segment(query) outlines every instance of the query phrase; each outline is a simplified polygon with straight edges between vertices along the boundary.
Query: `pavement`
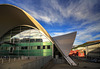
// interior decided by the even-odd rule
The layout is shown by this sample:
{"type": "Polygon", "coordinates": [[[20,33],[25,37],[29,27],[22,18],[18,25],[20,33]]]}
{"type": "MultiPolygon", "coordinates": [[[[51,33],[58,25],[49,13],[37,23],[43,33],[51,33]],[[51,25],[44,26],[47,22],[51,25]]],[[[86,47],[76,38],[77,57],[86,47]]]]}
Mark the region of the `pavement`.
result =
{"type": "MultiPolygon", "coordinates": [[[[48,63],[47,65],[42,68],[43,69],[100,69],[100,63],[98,63],[90,62],[84,59],[81,60],[81,58],[79,59],[75,58],[71,58],[79,65],[77,66],[71,66],[67,63],[55,63],[53,60],[48,63]]],[[[27,59],[25,60],[17,60],[9,63],[9,62],[4,64],[0,64],[0,69],[23,69],[21,68],[23,64],[31,62],[37,60],[35,59],[27,59]]]]}
{"type": "Polygon", "coordinates": [[[0,64],[0,69],[22,69],[22,65],[26,63],[28,63],[34,61],[36,59],[23,59],[25,60],[17,59],[19,60],[8,62],[6,62],[2,64],[0,64]]]}
{"type": "Polygon", "coordinates": [[[100,69],[100,63],[98,63],[90,62],[78,59],[72,59],[79,65],[77,66],[71,66],[67,63],[59,63],[53,64],[51,67],[47,66],[49,67],[45,69],[100,69]]]}

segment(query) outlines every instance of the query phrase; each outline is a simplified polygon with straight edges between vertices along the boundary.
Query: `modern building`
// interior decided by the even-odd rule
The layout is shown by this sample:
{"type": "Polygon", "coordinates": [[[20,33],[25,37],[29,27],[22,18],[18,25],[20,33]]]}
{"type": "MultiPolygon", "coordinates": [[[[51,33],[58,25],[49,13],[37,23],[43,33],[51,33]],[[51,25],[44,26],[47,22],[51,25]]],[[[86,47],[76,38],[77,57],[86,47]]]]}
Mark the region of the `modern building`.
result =
{"type": "Polygon", "coordinates": [[[72,63],[72,65],[76,65],[72,59],[71,61],[71,59],[68,55],[73,45],[74,39],[75,41],[76,32],[70,33],[71,34],[66,34],[61,36],[53,37],[51,37],[45,29],[36,21],[33,17],[23,10],[15,6],[7,4],[1,4],[0,7],[0,56],[50,56],[54,57],[62,55],[68,62],[71,66],[72,63]]]}
{"type": "Polygon", "coordinates": [[[86,48],[86,54],[87,58],[92,59],[96,59],[100,60],[100,41],[98,42],[92,43],[87,45],[86,48]]]}
{"type": "Polygon", "coordinates": [[[10,30],[1,37],[1,41],[0,42],[1,42],[0,51],[1,55],[0,53],[1,56],[6,56],[4,55],[9,56],[9,55],[12,56],[10,55],[15,56],[23,56],[21,55],[26,56],[47,56],[51,55],[52,57],[52,51],[53,43],[43,34],[41,33],[43,32],[36,29],[30,27],[24,26],[19,26],[17,27],[16,27],[10,30]]]}
{"type": "Polygon", "coordinates": [[[99,59],[100,61],[100,40],[97,40],[93,41],[89,41],[76,47],[71,50],[75,51],[80,50],[80,51],[84,51],[85,57],[89,58],[90,59],[99,59]]]}

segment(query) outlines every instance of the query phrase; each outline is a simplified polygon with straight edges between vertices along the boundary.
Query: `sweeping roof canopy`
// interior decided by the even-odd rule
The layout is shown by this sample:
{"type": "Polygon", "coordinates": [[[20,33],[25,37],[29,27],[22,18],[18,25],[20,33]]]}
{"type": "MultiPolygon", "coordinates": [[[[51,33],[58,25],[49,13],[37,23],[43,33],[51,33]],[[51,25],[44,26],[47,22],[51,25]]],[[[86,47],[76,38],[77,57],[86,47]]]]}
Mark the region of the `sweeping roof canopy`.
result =
{"type": "Polygon", "coordinates": [[[0,37],[1,37],[8,31],[14,28],[15,27],[23,25],[27,26],[25,25],[29,26],[34,27],[40,30],[48,37],[49,37],[50,41],[51,39],[51,37],[43,27],[36,21],[33,17],[23,10],[15,6],[8,4],[1,4],[0,7],[0,37]]]}

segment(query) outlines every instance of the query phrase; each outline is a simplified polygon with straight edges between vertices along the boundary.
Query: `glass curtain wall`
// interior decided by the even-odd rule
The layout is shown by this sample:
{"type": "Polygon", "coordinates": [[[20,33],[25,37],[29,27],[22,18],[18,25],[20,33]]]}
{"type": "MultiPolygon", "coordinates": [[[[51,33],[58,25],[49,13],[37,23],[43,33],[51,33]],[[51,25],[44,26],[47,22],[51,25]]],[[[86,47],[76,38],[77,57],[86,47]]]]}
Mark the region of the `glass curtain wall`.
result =
{"type": "Polygon", "coordinates": [[[52,43],[45,35],[44,33],[43,35],[43,32],[35,28],[33,28],[25,26],[20,26],[16,27],[13,29],[9,31],[1,38],[0,39],[1,44],[0,45],[0,51],[1,55],[8,55],[23,56],[21,55],[26,56],[47,56],[52,55],[52,43]]]}

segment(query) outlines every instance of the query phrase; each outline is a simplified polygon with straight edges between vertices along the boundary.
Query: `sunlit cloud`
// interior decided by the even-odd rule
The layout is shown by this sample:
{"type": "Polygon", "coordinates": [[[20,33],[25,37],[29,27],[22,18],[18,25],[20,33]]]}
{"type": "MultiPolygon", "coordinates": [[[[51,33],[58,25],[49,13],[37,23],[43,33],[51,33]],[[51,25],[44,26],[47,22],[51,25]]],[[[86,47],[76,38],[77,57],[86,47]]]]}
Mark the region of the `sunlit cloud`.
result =
{"type": "Polygon", "coordinates": [[[51,33],[52,38],[53,37],[63,35],[68,34],[73,32],[71,31],[69,32],[57,32],[51,33]]]}
{"type": "MultiPolygon", "coordinates": [[[[59,0],[40,0],[41,4],[40,2],[39,5],[34,4],[34,1],[30,0],[26,0],[22,2],[20,2],[17,0],[7,0],[15,4],[20,6],[21,7],[25,10],[29,12],[29,14],[30,14],[34,17],[39,20],[44,21],[44,22],[50,24],[48,23],[53,23],[57,22],[61,24],[62,22],[62,25],[65,20],[66,19],[72,17],[76,20],[87,20],[92,21],[90,20],[94,21],[93,20],[95,21],[96,19],[96,21],[100,19],[100,13],[98,13],[94,14],[92,11],[93,8],[97,2],[98,1],[84,0],[80,0],[77,2],[72,1],[68,1],[68,3],[65,3],[69,5],[65,6],[64,6],[57,1],[59,0]],[[33,5],[32,3],[33,1],[33,5]]],[[[87,22],[83,24],[82,25],[88,24],[87,23],[87,22]]]]}
{"type": "MultiPolygon", "coordinates": [[[[56,36],[66,34],[70,31],[70,32],[77,31],[77,36],[75,42],[75,44],[80,44],[87,41],[95,40],[99,38],[100,38],[100,35],[98,34],[94,34],[96,33],[100,33],[100,5],[99,6],[100,1],[98,0],[74,0],[76,1],[72,0],[65,0],[63,5],[63,3],[60,2],[64,0],[59,1],[61,0],[6,0],[9,2],[12,4],[13,4],[23,9],[36,19],[39,21],[43,21],[43,23],[51,25],[58,24],[56,25],[61,25],[63,30],[63,26],[67,25],[72,27],[68,28],[64,28],[64,30],[57,31],[57,29],[55,30],[56,29],[46,30],[50,32],[51,36],[56,36]],[[69,30],[66,30],[67,29],[69,30]]],[[[61,27],[60,28],[61,30],[61,27]]]]}

